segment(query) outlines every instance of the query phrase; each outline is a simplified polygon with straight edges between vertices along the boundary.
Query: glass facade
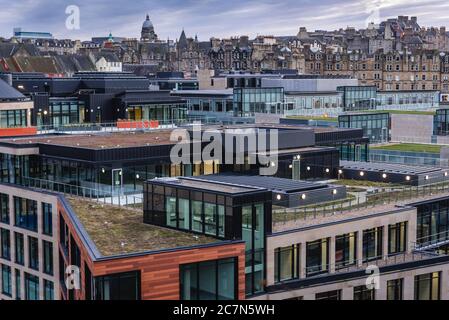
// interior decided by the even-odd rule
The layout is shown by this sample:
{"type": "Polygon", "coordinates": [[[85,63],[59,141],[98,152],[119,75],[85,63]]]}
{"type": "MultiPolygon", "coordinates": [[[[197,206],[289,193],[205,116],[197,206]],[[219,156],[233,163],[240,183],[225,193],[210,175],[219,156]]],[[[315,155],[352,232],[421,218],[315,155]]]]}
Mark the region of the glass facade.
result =
{"type": "Polygon", "coordinates": [[[434,117],[434,133],[432,134],[439,136],[445,136],[449,135],[449,108],[441,109],[436,110],[436,113],[434,117]]]}
{"type": "Polygon", "coordinates": [[[72,124],[77,124],[85,122],[85,106],[84,102],[77,99],[69,98],[50,98],[49,101],[48,111],[44,111],[41,109],[37,110],[36,117],[36,123],[38,127],[44,126],[48,128],[48,126],[56,128],[62,126],[72,124]]]}
{"type": "Polygon", "coordinates": [[[187,105],[189,112],[195,114],[199,112],[203,112],[203,113],[207,112],[228,113],[231,115],[233,114],[233,102],[232,95],[228,97],[210,96],[184,97],[187,99],[187,105]]]}
{"type": "Polygon", "coordinates": [[[9,128],[26,127],[30,124],[27,123],[27,113],[28,111],[24,109],[17,109],[15,110],[4,110],[0,111],[0,128],[9,128]]]}
{"type": "Polygon", "coordinates": [[[179,229],[213,236],[219,238],[225,238],[225,211],[232,212],[232,207],[226,206],[226,198],[222,195],[184,190],[160,186],[153,186],[149,185],[146,193],[148,197],[146,204],[147,214],[145,215],[144,222],[179,229]]]}
{"type": "Polygon", "coordinates": [[[227,239],[231,240],[242,239],[246,245],[246,261],[245,265],[246,281],[246,295],[252,295],[263,291],[265,280],[265,234],[271,231],[271,224],[265,214],[271,210],[271,192],[257,190],[241,194],[221,192],[215,193],[200,189],[162,182],[152,181],[144,185],[144,222],[148,223],[212,236],[221,239],[227,239]]]}
{"type": "Polygon", "coordinates": [[[257,113],[283,114],[284,108],[284,92],[283,88],[235,88],[233,100],[234,104],[234,116],[253,116],[257,113]]]}
{"type": "Polygon", "coordinates": [[[391,91],[382,91],[377,93],[376,101],[376,105],[381,107],[384,109],[396,109],[411,110],[436,108],[439,106],[440,96],[438,91],[391,91]]]}
{"type": "Polygon", "coordinates": [[[390,117],[389,113],[368,113],[366,114],[362,114],[342,115],[338,117],[339,127],[342,128],[356,128],[363,129],[363,136],[369,138],[370,143],[375,143],[388,142],[390,138],[390,117]]]}
{"type": "Polygon", "coordinates": [[[141,161],[125,161],[120,164],[107,162],[100,164],[94,164],[82,161],[72,161],[42,156],[14,156],[0,153],[0,181],[15,184],[25,184],[41,182],[46,189],[59,191],[66,187],[66,192],[78,193],[93,197],[112,194],[141,192],[145,181],[158,177],[197,176],[205,174],[220,173],[220,167],[217,163],[207,162],[184,165],[173,165],[165,159],[161,160],[141,161]],[[68,185],[72,185],[69,191],[68,185]],[[79,190],[74,186],[80,186],[79,190]]]}
{"type": "Polygon", "coordinates": [[[126,109],[127,113],[127,119],[136,121],[151,120],[156,120],[161,122],[168,123],[173,121],[186,120],[187,110],[185,104],[149,104],[147,105],[128,105],[126,109]]]}
{"type": "Polygon", "coordinates": [[[347,86],[343,87],[338,87],[336,90],[343,93],[343,105],[344,111],[349,111],[368,110],[375,109],[376,105],[377,87],[373,86],[347,86]]]}
{"type": "Polygon", "coordinates": [[[237,258],[230,258],[221,260],[208,261],[190,264],[180,266],[180,278],[181,284],[180,289],[181,291],[180,296],[181,300],[233,300],[237,299],[237,291],[238,285],[236,277],[237,277],[237,258]]]}

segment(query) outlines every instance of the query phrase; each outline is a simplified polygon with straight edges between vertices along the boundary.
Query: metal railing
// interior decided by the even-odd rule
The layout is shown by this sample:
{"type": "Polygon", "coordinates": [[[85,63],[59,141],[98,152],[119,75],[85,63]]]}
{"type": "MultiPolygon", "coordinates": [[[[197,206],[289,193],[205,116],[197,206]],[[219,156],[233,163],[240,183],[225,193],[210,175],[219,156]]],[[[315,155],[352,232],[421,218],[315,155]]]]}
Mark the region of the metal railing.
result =
{"type": "Polygon", "coordinates": [[[73,134],[87,132],[107,132],[140,131],[148,131],[166,129],[186,125],[195,122],[200,122],[205,125],[222,123],[214,117],[189,117],[181,119],[159,120],[157,121],[158,127],[152,127],[148,124],[152,120],[131,120],[125,119],[122,121],[91,123],[88,122],[80,123],[45,125],[38,126],[37,129],[40,134],[57,133],[69,133],[73,134]],[[130,124],[128,128],[125,123],[130,124]]]}
{"type": "Polygon", "coordinates": [[[373,192],[364,191],[364,196],[361,195],[354,198],[348,198],[346,202],[342,201],[329,203],[324,203],[293,208],[273,209],[273,224],[282,228],[282,225],[297,221],[301,221],[305,222],[337,215],[343,215],[349,212],[354,212],[360,210],[365,210],[379,206],[393,204],[403,204],[409,200],[415,200],[422,198],[441,194],[445,194],[449,195],[449,181],[438,183],[421,186],[399,186],[392,188],[388,188],[382,187],[378,188],[373,192]]]}
{"type": "Polygon", "coordinates": [[[119,206],[126,206],[139,207],[143,205],[143,195],[142,191],[135,190],[134,192],[124,192],[123,187],[115,190],[111,186],[109,191],[109,187],[100,187],[92,188],[59,182],[29,177],[22,177],[20,183],[22,185],[26,187],[45,190],[60,193],[66,196],[74,196],[105,204],[119,206]]]}

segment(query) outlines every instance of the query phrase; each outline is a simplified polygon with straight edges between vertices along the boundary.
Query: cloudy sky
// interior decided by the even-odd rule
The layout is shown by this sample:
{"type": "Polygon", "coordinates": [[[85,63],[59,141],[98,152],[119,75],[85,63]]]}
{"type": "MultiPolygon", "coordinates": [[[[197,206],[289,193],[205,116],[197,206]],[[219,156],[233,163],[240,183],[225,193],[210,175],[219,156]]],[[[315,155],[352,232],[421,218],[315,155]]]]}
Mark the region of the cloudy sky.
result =
{"type": "Polygon", "coordinates": [[[293,35],[297,33],[299,26],[304,26],[311,30],[344,28],[348,26],[363,27],[370,21],[376,21],[399,15],[418,15],[420,25],[449,26],[449,1],[445,0],[271,0],[126,0],[0,0],[0,36],[10,37],[14,27],[21,27],[25,30],[52,32],[57,38],[88,39],[94,36],[103,36],[111,32],[114,36],[139,37],[141,26],[147,12],[148,12],[160,39],[177,39],[183,27],[189,37],[198,34],[199,40],[208,40],[210,36],[227,37],[234,35],[248,35],[252,37],[258,34],[283,35],[293,35]],[[80,8],[80,30],[70,30],[66,28],[66,7],[74,4],[80,8]]]}

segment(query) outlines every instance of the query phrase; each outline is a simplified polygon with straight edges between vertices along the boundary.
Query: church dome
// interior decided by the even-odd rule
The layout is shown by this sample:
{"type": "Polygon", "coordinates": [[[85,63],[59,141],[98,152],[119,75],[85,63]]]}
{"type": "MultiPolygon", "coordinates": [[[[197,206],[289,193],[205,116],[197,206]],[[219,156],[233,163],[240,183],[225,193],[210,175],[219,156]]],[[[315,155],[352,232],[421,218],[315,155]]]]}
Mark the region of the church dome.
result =
{"type": "Polygon", "coordinates": [[[154,28],[152,23],[150,19],[148,14],[147,13],[146,19],[143,24],[142,27],[144,29],[150,29],[154,28]]]}

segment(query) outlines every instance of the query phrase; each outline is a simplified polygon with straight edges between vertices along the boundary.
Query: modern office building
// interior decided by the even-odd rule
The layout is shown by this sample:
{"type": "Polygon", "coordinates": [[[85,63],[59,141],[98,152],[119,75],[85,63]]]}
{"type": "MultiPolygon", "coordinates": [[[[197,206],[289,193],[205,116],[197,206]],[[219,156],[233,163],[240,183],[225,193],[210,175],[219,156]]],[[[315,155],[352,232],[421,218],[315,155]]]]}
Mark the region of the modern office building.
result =
{"type": "Polygon", "coordinates": [[[244,117],[253,116],[257,113],[283,114],[284,106],[284,92],[283,88],[270,88],[265,87],[261,88],[235,88],[233,97],[234,101],[234,116],[244,117]]]}
{"type": "Polygon", "coordinates": [[[150,83],[146,77],[139,77],[129,73],[77,73],[71,78],[48,78],[40,74],[13,74],[13,84],[15,88],[33,100],[34,104],[32,119],[34,123],[46,129],[61,126],[88,123],[113,123],[119,120],[138,121],[156,121],[162,124],[171,124],[185,121],[187,109],[185,100],[170,95],[170,91],[155,91],[149,90],[150,83]]]}
{"type": "Polygon", "coordinates": [[[376,108],[376,103],[377,87],[373,86],[343,86],[337,88],[337,91],[341,92],[343,96],[343,111],[372,110],[376,108]]]}
{"type": "MultiPolygon", "coordinates": [[[[141,192],[144,181],[157,177],[196,176],[230,171],[259,173],[261,163],[250,163],[250,156],[259,156],[256,152],[245,147],[244,152],[236,148],[233,152],[233,157],[242,156],[244,163],[232,165],[225,164],[219,159],[194,162],[193,139],[189,147],[189,156],[192,160],[189,164],[173,164],[170,158],[171,149],[179,141],[170,139],[172,130],[135,129],[131,131],[119,132],[95,132],[75,134],[55,134],[39,135],[35,137],[13,138],[0,140],[1,152],[0,157],[1,181],[23,185],[44,184],[51,190],[69,186],[72,193],[90,193],[94,196],[107,194],[112,195],[141,192]]],[[[359,160],[354,149],[358,148],[367,150],[367,142],[358,129],[315,128],[281,125],[276,126],[266,125],[235,125],[226,127],[216,126],[203,127],[203,131],[216,131],[223,135],[233,135],[237,137],[244,135],[257,138],[261,131],[278,130],[278,167],[277,176],[290,179],[296,177],[303,179],[328,178],[336,177],[339,166],[339,149],[344,151],[345,158],[352,160],[359,160]],[[291,167],[293,160],[299,156],[300,165],[291,167]]],[[[361,158],[366,159],[366,154],[361,158]]]]}
{"type": "Polygon", "coordinates": [[[219,240],[208,236],[193,236],[187,233],[142,224],[142,211],[110,206],[81,199],[67,198],[59,195],[2,184],[0,196],[1,202],[0,238],[1,244],[0,267],[0,299],[5,300],[138,300],[143,299],[224,300],[245,299],[244,265],[244,242],[219,240]]]}
{"type": "Polygon", "coordinates": [[[338,126],[341,128],[359,128],[363,129],[363,135],[369,139],[371,143],[384,143],[390,141],[390,114],[381,112],[366,112],[362,113],[350,113],[338,116],[338,126]]]}
{"type": "Polygon", "coordinates": [[[0,136],[27,135],[31,135],[36,133],[36,128],[33,127],[31,123],[31,113],[33,108],[33,104],[31,100],[10,86],[10,78],[7,74],[0,77],[0,136]],[[6,82],[2,79],[6,79],[6,82]]]}
{"type": "Polygon", "coordinates": [[[53,39],[53,35],[51,33],[47,32],[26,31],[24,31],[20,28],[14,28],[13,31],[13,37],[19,40],[34,39],[32,40],[43,39],[49,40],[53,39]]]}

